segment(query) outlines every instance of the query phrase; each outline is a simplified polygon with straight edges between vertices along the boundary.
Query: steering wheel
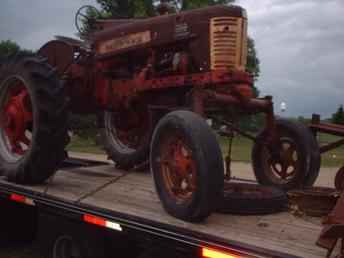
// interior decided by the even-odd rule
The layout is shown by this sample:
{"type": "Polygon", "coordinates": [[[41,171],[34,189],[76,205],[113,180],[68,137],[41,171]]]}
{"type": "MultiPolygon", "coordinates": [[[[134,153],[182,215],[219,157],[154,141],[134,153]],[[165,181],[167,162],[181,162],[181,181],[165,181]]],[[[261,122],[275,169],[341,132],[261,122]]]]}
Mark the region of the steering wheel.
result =
{"type": "Polygon", "coordinates": [[[75,25],[79,33],[83,36],[89,33],[93,28],[94,30],[94,24],[97,18],[98,18],[102,15],[101,14],[98,9],[93,6],[89,5],[85,5],[78,9],[78,10],[75,16],[75,25]],[[89,28],[85,27],[85,23],[87,27],[89,28]]]}

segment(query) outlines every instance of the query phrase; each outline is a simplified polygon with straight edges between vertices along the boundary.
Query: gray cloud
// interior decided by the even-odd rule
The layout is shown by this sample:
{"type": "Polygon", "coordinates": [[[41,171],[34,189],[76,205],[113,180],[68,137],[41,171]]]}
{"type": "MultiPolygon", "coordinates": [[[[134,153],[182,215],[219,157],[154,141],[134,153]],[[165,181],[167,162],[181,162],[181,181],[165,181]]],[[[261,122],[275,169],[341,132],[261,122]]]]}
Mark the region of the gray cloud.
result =
{"type": "Polygon", "coordinates": [[[78,8],[86,4],[95,4],[96,0],[61,0],[57,1],[49,0],[32,0],[28,1],[18,0],[1,0],[0,17],[0,40],[6,39],[10,39],[14,40],[23,47],[31,49],[37,49],[56,35],[75,36],[76,30],[74,24],[74,16],[78,8]]]}
{"type": "MultiPolygon", "coordinates": [[[[238,3],[247,9],[249,18],[249,32],[255,40],[261,63],[262,73],[258,85],[263,94],[273,95],[277,108],[282,101],[286,101],[288,106],[287,115],[299,115],[310,116],[314,111],[326,116],[331,114],[343,102],[344,90],[344,53],[342,49],[344,45],[344,0],[239,0],[238,3]]],[[[0,17],[0,40],[7,39],[16,40],[23,48],[37,49],[55,35],[75,36],[76,30],[74,24],[74,14],[81,5],[88,4],[95,4],[95,0],[61,0],[57,1],[49,0],[32,0],[28,1],[18,0],[1,0],[0,17]]]]}
{"type": "Polygon", "coordinates": [[[288,110],[287,115],[300,115],[309,116],[314,112],[327,116],[334,112],[338,105],[344,103],[343,97],[344,93],[344,75],[343,71],[344,63],[344,53],[342,49],[344,45],[344,5],[342,0],[262,0],[258,1],[250,0],[240,0],[239,4],[246,8],[248,12],[250,33],[255,40],[261,63],[262,73],[258,85],[263,94],[273,95],[277,108],[282,101],[287,102],[288,110]]]}

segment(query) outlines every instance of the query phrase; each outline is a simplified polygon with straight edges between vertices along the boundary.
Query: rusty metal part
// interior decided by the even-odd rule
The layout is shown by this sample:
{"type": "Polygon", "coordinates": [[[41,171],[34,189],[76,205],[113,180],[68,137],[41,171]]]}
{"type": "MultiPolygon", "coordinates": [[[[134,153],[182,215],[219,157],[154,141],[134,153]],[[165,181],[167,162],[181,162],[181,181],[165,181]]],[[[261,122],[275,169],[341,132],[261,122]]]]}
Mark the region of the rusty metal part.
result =
{"type": "Polygon", "coordinates": [[[230,105],[237,106],[248,109],[258,110],[264,112],[269,112],[271,109],[271,101],[268,99],[256,99],[252,98],[246,101],[243,101],[239,98],[232,95],[224,94],[217,93],[213,91],[208,91],[208,95],[210,99],[213,99],[219,102],[230,105]]]}
{"type": "Polygon", "coordinates": [[[211,68],[215,70],[218,69],[228,69],[235,68],[241,71],[245,71],[246,67],[247,55],[247,36],[241,36],[247,34],[247,22],[245,18],[221,17],[215,17],[210,20],[210,56],[211,68]],[[241,47],[241,49],[237,49],[235,44],[228,44],[228,42],[237,42],[241,47]]]}
{"type": "Polygon", "coordinates": [[[319,217],[328,215],[335,205],[339,197],[340,193],[336,190],[332,188],[322,187],[312,187],[303,189],[296,190],[292,190],[287,192],[289,203],[289,207],[291,211],[297,214],[302,214],[319,217]]]}
{"type": "Polygon", "coordinates": [[[232,153],[232,146],[234,134],[233,131],[227,133],[228,143],[228,149],[227,154],[225,158],[225,178],[226,180],[230,180],[231,176],[231,165],[232,157],[231,159],[232,153]]]}
{"type": "MultiPolygon", "coordinates": [[[[331,123],[324,123],[320,122],[320,115],[316,114],[312,114],[312,121],[309,127],[313,132],[315,136],[318,132],[344,137],[344,126],[342,125],[335,124],[331,123]]],[[[344,145],[344,139],[340,139],[336,141],[319,147],[321,153],[327,152],[331,150],[339,147],[343,145],[344,145]]]]}
{"type": "Polygon", "coordinates": [[[343,191],[344,189],[344,166],[340,168],[336,174],[335,179],[335,183],[334,181],[335,187],[338,191],[343,191]]]}
{"type": "MultiPolygon", "coordinates": [[[[244,26],[239,26],[241,19],[246,23],[246,19],[244,11],[241,7],[219,5],[187,12],[183,12],[175,14],[158,16],[137,21],[119,26],[113,26],[94,34],[95,45],[96,53],[100,49],[103,43],[109,40],[115,40],[114,45],[127,44],[119,39],[139,32],[151,31],[151,41],[136,45],[135,49],[140,50],[153,47],[161,48],[165,46],[170,47],[186,40],[191,40],[197,38],[197,42],[193,42],[188,51],[192,56],[196,66],[204,71],[211,71],[210,48],[211,50],[210,33],[210,22],[212,18],[221,17],[228,17],[232,19],[232,24],[233,30],[229,31],[231,34],[235,34],[239,38],[246,38],[247,34],[244,30],[244,26]]],[[[115,55],[127,53],[134,49],[131,47],[127,47],[108,52],[104,54],[97,54],[97,58],[104,59],[110,58],[115,55]]],[[[245,39],[239,40],[237,45],[236,40],[231,39],[224,44],[230,47],[235,44],[233,57],[235,63],[236,53],[241,53],[245,39]],[[231,44],[232,40],[235,43],[231,44]]],[[[230,35],[225,35],[228,39],[230,35]]]]}
{"type": "Polygon", "coordinates": [[[278,146],[274,147],[271,152],[271,148],[265,148],[262,155],[262,159],[266,162],[266,167],[270,175],[277,180],[286,182],[292,180],[297,174],[298,162],[302,162],[297,152],[296,143],[290,138],[284,137],[279,139],[278,146]]]}
{"type": "Polygon", "coordinates": [[[8,140],[8,151],[14,154],[19,155],[23,155],[30,146],[32,141],[27,137],[26,132],[31,126],[33,119],[31,100],[28,92],[23,82],[17,78],[13,78],[8,81],[6,96],[2,96],[2,100],[6,100],[5,103],[0,103],[2,111],[0,115],[1,124],[0,124],[8,140]]]}
{"type": "Polygon", "coordinates": [[[164,182],[167,189],[171,197],[177,200],[177,202],[184,202],[189,200],[196,189],[196,184],[197,174],[195,161],[193,160],[192,151],[188,145],[182,137],[177,134],[169,134],[162,140],[161,147],[161,159],[160,164],[164,182]]]}
{"type": "MultiPolygon", "coordinates": [[[[112,88],[116,95],[125,97],[127,96],[134,95],[147,90],[156,91],[166,89],[174,89],[182,87],[191,86],[195,87],[197,89],[207,87],[217,88],[219,86],[225,86],[232,85],[234,89],[235,86],[245,84],[252,85],[253,81],[252,77],[247,73],[243,72],[213,71],[211,72],[196,73],[187,75],[172,75],[159,78],[147,79],[147,76],[138,76],[131,80],[115,80],[111,81],[112,88]]],[[[235,105],[242,105],[243,101],[236,97],[224,94],[219,94],[212,91],[208,91],[208,95],[219,101],[235,105]]],[[[269,103],[262,99],[253,99],[247,102],[246,106],[254,108],[268,109],[269,103]]]]}
{"type": "Polygon", "coordinates": [[[66,42],[59,40],[54,40],[47,43],[43,46],[42,46],[38,52],[41,56],[48,58],[48,62],[54,67],[55,67],[59,75],[62,75],[73,62],[74,60],[74,49],[72,45],[66,42]]]}
{"type": "Polygon", "coordinates": [[[336,246],[338,239],[342,239],[341,243],[340,254],[338,257],[340,258],[344,257],[344,243],[343,239],[344,233],[344,193],[342,193],[335,206],[328,216],[324,221],[324,227],[318,239],[316,244],[328,250],[327,257],[331,257],[333,251],[336,246]]]}
{"type": "Polygon", "coordinates": [[[231,137],[233,133],[234,132],[235,132],[253,141],[256,141],[256,137],[242,130],[237,126],[235,124],[225,120],[221,119],[218,118],[213,116],[210,116],[208,117],[222,124],[227,126],[230,130],[229,132],[227,131],[221,131],[220,133],[221,135],[231,137]]]}
{"type": "Polygon", "coordinates": [[[319,133],[320,132],[331,134],[338,136],[344,136],[344,126],[330,123],[326,123],[314,124],[312,123],[308,126],[312,129],[316,129],[319,133]]]}

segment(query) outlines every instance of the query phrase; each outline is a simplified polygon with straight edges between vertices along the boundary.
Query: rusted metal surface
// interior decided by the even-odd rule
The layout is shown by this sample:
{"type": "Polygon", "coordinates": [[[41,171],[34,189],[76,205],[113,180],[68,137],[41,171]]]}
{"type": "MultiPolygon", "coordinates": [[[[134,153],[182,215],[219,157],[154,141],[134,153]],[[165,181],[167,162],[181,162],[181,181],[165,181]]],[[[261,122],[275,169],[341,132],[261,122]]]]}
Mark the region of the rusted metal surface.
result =
{"type": "Polygon", "coordinates": [[[66,42],[59,40],[53,40],[44,45],[39,51],[39,54],[48,58],[48,62],[56,68],[59,75],[62,75],[71,64],[73,63],[74,59],[74,50],[72,45],[66,42]]]}
{"type": "Polygon", "coordinates": [[[311,129],[314,129],[320,132],[331,134],[339,136],[344,136],[344,126],[328,123],[313,124],[313,123],[309,125],[311,129]]]}
{"type": "Polygon", "coordinates": [[[287,182],[292,180],[297,174],[297,170],[299,166],[298,163],[303,161],[300,156],[297,152],[296,143],[293,139],[284,137],[279,140],[278,145],[273,150],[269,150],[269,148],[265,148],[262,155],[263,162],[266,164],[265,168],[269,168],[269,175],[274,178],[281,182],[287,182]]]}
{"type": "Polygon", "coordinates": [[[326,257],[330,257],[339,239],[342,239],[340,243],[340,250],[341,254],[336,257],[340,258],[344,258],[344,243],[343,239],[344,235],[344,194],[342,193],[336,204],[334,208],[328,216],[324,221],[324,227],[321,233],[317,242],[317,245],[327,249],[328,251],[328,256],[326,257]]]}
{"type": "Polygon", "coordinates": [[[189,200],[196,189],[197,175],[197,171],[195,162],[193,158],[191,149],[182,137],[177,134],[170,133],[165,135],[167,136],[162,140],[161,147],[161,162],[160,160],[161,171],[166,188],[171,196],[178,202],[184,202],[189,200]]]}
{"type": "Polygon", "coordinates": [[[321,122],[320,117],[321,116],[317,114],[313,114],[311,123],[309,126],[311,129],[317,131],[331,134],[340,136],[344,136],[344,126],[342,125],[335,124],[331,123],[325,123],[321,122]]]}
{"type": "MultiPolygon", "coordinates": [[[[230,17],[234,19],[246,19],[242,8],[233,6],[220,6],[216,6],[168,15],[163,15],[145,19],[107,29],[95,34],[94,37],[97,50],[104,41],[121,37],[132,34],[149,30],[151,34],[152,41],[144,43],[139,46],[139,50],[155,47],[160,48],[168,44],[177,45],[186,40],[191,40],[189,47],[189,52],[193,57],[197,67],[201,67],[205,71],[210,70],[210,56],[209,52],[210,48],[210,19],[217,17],[230,17]]],[[[114,55],[134,50],[131,48],[127,48],[102,55],[97,56],[100,58],[108,58],[114,55]]],[[[237,34],[241,34],[239,30],[237,34]]],[[[245,33],[242,34],[246,37],[245,33]]]]}
{"type": "Polygon", "coordinates": [[[341,167],[336,174],[335,179],[335,188],[339,191],[343,191],[344,189],[344,167],[341,167]]]}
{"type": "MultiPolygon", "coordinates": [[[[5,95],[1,96],[1,100],[4,100],[0,104],[1,111],[0,116],[1,126],[4,130],[5,135],[0,136],[8,138],[7,151],[16,155],[23,155],[27,150],[31,144],[31,141],[26,134],[27,129],[33,129],[30,128],[33,120],[33,116],[31,104],[31,99],[29,95],[28,91],[23,82],[18,78],[13,77],[7,81],[7,85],[2,86],[8,90],[5,90],[5,95]]],[[[3,142],[7,142],[6,140],[3,142]]]]}
{"type": "Polygon", "coordinates": [[[315,216],[319,217],[328,215],[335,205],[339,197],[340,193],[336,190],[332,188],[322,187],[312,187],[303,189],[296,190],[292,190],[288,192],[289,206],[292,212],[298,215],[303,215],[303,214],[311,216],[315,216]]]}

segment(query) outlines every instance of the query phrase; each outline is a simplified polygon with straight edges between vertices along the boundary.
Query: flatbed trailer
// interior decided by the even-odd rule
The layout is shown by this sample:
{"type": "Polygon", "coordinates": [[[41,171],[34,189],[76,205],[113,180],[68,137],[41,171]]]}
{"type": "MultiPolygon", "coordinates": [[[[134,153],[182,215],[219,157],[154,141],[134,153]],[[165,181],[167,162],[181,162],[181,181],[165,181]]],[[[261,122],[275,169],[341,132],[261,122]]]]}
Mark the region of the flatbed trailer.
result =
{"type": "MultiPolygon", "coordinates": [[[[43,227],[61,225],[58,221],[66,220],[77,223],[81,226],[95,227],[99,232],[106,231],[109,238],[114,237],[125,239],[131,239],[133,243],[144,248],[161,246],[166,253],[163,257],[174,252],[179,252],[179,257],[198,257],[221,258],[258,257],[291,258],[301,257],[306,258],[321,258],[326,257],[326,250],[314,245],[322,229],[320,218],[297,217],[287,212],[261,216],[237,216],[213,213],[205,222],[195,224],[189,223],[173,218],[165,212],[155,192],[151,176],[146,173],[122,171],[115,169],[113,165],[100,162],[81,160],[81,163],[60,169],[45,185],[31,186],[18,185],[7,182],[4,178],[0,178],[0,202],[12,202],[21,207],[27,206],[33,209],[38,218],[37,224],[40,224],[39,218],[47,214],[53,217],[55,222],[47,224],[43,227]]],[[[18,214],[16,209],[15,219],[25,223],[26,217],[24,213],[18,214]]],[[[47,229],[45,234],[49,234],[47,229]]]]}

